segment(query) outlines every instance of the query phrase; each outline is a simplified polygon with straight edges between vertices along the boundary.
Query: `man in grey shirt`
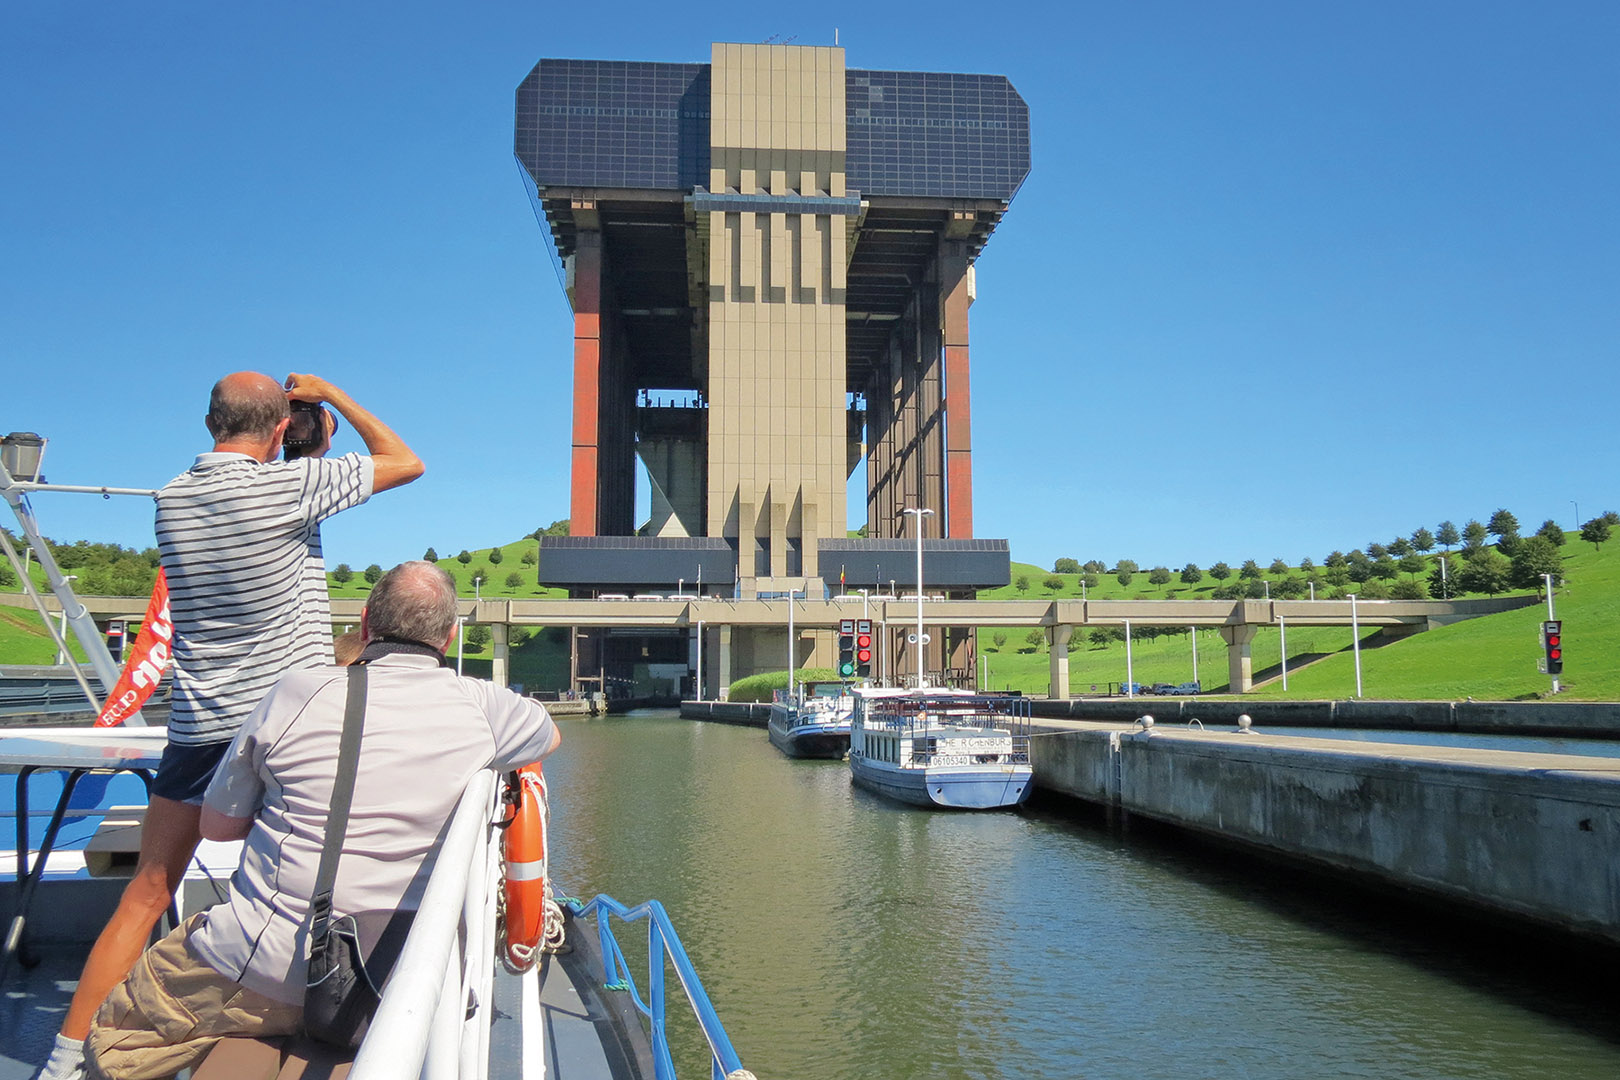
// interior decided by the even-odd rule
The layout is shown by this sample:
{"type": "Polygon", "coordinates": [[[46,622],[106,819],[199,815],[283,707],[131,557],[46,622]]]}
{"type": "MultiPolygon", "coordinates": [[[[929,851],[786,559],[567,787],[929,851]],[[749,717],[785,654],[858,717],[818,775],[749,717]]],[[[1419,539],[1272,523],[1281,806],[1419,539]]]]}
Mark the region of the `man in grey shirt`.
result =
{"type": "MultiPolygon", "coordinates": [[[[229,897],[154,946],[96,1015],[88,1041],[93,1074],[111,1077],[162,1075],[197,1063],[222,1036],[273,1036],[298,1030],[306,971],[302,934],[325,835],[347,692],[346,670],[332,666],[286,673],[242,726],[206,792],[201,821],[203,834],[213,840],[246,839],[242,860],[230,883],[229,897]]],[[[559,745],[560,733],[542,706],[486,681],[459,677],[442,664],[455,632],[455,590],[448,574],[427,562],[410,562],[391,570],[374,587],[361,622],[365,645],[358,663],[368,665],[368,695],[353,800],[333,897],[333,915],[416,908],[434,864],[438,839],[468,782],[481,769],[511,770],[545,757],[559,745]]]]}

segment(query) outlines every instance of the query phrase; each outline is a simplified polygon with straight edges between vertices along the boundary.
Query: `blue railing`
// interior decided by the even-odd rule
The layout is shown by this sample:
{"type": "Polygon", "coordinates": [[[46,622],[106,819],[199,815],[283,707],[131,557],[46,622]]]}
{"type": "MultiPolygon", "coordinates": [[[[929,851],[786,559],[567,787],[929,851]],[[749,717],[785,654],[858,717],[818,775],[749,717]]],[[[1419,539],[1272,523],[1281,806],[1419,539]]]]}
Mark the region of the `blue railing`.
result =
{"type": "Polygon", "coordinates": [[[606,988],[628,991],[637,1008],[650,1020],[656,1080],[677,1080],[665,1025],[665,961],[668,957],[710,1048],[713,1080],[723,1080],[743,1067],[662,904],[652,899],[629,909],[607,895],[599,895],[587,902],[571,899],[561,900],[576,918],[595,915],[604,968],[603,979],[606,988]],[[609,915],[627,923],[648,919],[648,1002],[643,1001],[610,924],[609,915]]]}

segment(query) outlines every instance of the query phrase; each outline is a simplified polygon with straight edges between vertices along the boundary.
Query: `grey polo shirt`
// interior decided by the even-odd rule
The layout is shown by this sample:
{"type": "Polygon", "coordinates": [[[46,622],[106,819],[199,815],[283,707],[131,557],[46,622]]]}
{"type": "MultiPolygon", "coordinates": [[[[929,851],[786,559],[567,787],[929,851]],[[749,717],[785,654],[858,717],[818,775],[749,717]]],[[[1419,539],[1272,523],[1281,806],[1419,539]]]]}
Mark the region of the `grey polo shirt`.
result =
{"type": "MultiPolygon", "coordinates": [[[[417,908],[433,866],[437,841],[467,784],[482,768],[513,769],[537,760],[552,741],[555,726],[542,705],[485,681],[460,677],[425,656],[395,654],[370,663],[367,709],[353,801],[334,891],[335,913],[417,908]]],[[[317,872],[334,781],[347,689],[345,669],[331,666],[286,673],[241,728],[206,793],[205,804],[223,815],[255,818],[226,901],[209,910],[206,924],[192,938],[201,956],[218,971],[269,997],[292,1004],[303,1001],[306,966],[298,940],[317,872]]]]}

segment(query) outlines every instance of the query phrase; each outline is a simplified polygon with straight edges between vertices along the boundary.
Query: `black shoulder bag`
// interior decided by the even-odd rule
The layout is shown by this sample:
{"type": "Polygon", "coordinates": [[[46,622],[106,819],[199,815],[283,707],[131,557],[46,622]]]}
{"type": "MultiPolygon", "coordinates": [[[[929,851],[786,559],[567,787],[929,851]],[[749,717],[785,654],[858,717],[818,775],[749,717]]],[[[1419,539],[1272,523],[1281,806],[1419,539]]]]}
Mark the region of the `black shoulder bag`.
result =
{"type": "Polygon", "coordinates": [[[382,988],[404,943],[414,911],[378,911],[332,916],[332,893],[351,806],[365,712],[368,671],[358,663],[348,668],[348,692],[333,797],[307,925],[308,970],[303,1019],[305,1034],[321,1042],[344,1049],[358,1048],[378,1005],[382,988]]]}

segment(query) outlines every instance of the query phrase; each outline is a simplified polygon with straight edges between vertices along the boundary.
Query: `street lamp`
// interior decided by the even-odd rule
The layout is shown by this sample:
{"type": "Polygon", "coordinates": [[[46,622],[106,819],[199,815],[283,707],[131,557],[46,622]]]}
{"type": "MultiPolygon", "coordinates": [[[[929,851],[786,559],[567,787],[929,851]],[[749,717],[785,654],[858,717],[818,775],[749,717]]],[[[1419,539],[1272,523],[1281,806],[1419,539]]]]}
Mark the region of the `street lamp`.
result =
{"type": "Polygon", "coordinates": [[[1356,698],[1360,699],[1363,695],[1362,672],[1359,643],[1359,624],[1357,610],[1357,594],[1347,594],[1351,607],[1351,613],[1354,657],[1356,681],[1356,698]]]}
{"type": "Polygon", "coordinates": [[[1582,524],[1580,520],[1580,516],[1578,506],[1578,501],[1574,500],[1569,500],[1571,501],[1575,511],[1575,529],[1579,530],[1582,524]]]}
{"type": "MultiPolygon", "coordinates": [[[[66,606],[62,606],[59,614],[58,649],[55,663],[58,667],[67,663],[67,654],[65,646],[67,627],[67,611],[66,606]]],[[[78,576],[69,574],[63,577],[65,584],[78,580],[78,576]]]]}
{"type": "Polygon", "coordinates": [[[463,644],[466,616],[457,614],[457,673],[460,677],[463,672],[463,644]]]}
{"type": "Polygon", "coordinates": [[[917,629],[918,689],[926,688],[925,640],[923,606],[923,517],[934,514],[933,509],[923,508],[905,508],[903,514],[916,516],[916,577],[917,629]]]}

